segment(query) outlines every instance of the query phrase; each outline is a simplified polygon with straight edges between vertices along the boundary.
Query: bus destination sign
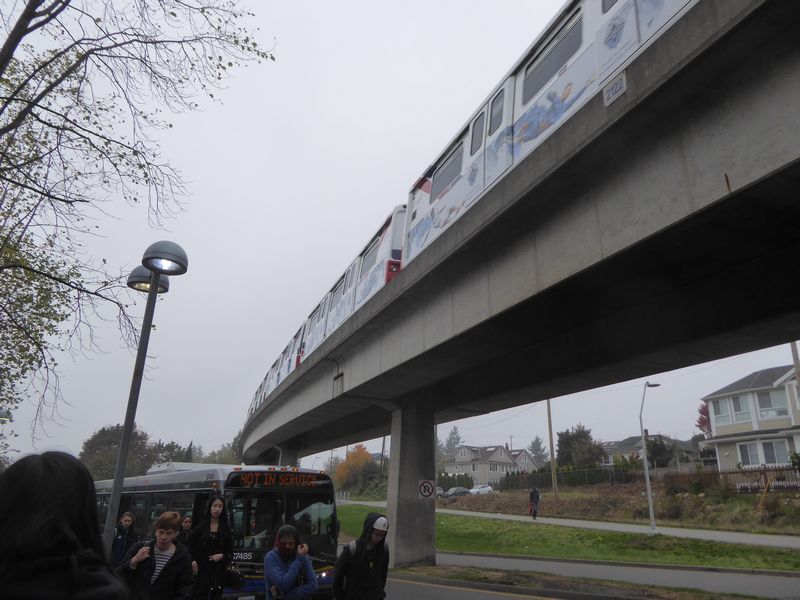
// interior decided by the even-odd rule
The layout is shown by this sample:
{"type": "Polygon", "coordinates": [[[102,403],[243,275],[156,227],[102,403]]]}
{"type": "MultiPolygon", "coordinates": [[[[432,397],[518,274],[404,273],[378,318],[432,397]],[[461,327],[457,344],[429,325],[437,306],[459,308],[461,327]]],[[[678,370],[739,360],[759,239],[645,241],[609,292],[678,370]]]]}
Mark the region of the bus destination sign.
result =
{"type": "Polygon", "coordinates": [[[238,487],[259,488],[264,487],[277,488],[293,487],[291,488],[304,487],[311,487],[319,485],[323,485],[329,482],[329,478],[321,474],[313,473],[246,471],[241,471],[229,474],[226,487],[238,487]]]}

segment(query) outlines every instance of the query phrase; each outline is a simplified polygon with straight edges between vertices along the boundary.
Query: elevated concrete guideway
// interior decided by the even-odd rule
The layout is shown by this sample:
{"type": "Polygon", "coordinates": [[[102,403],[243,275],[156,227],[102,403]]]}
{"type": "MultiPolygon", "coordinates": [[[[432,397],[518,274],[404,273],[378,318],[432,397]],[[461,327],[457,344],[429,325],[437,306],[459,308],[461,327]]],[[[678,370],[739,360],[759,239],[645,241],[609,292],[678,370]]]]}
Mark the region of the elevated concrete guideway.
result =
{"type": "Polygon", "coordinates": [[[407,524],[408,532],[391,531],[395,564],[433,560],[433,539],[419,541],[417,533],[433,526],[433,503],[416,498],[417,481],[434,477],[434,424],[571,393],[800,338],[797,266],[800,262],[800,46],[797,36],[800,14],[794,2],[728,0],[698,3],[626,69],[627,92],[607,108],[598,94],[468,211],[294,371],[268,399],[243,430],[243,448],[248,461],[275,461],[280,447],[284,464],[299,456],[392,432],[389,515],[407,524]]]}

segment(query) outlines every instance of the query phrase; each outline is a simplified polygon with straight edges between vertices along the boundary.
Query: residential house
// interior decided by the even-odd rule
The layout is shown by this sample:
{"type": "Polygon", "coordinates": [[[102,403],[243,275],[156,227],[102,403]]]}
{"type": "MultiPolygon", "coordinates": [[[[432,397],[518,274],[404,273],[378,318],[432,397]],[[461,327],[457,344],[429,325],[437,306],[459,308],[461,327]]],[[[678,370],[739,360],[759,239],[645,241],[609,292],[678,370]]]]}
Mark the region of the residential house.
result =
{"type": "MultiPolygon", "coordinates": [[[[642,448],[641,435],[627,437],[621,441],[601,442],[605,455],[600,464],[605,467],[610,467],[624,458],[628,459],[633,455],[641,459],[643,455],[642,448]]],[[[698,454],[694,444],[691,440],[684,441],[671,438],[662,434],[653,434],[650,438],[659,439],[673,449],[673,464],[678,465],[692,463],[698,461],[698,454]]]]}
{"type": "Polygon", "coordinates": [[[535,460],[531,453],[527,449],[523,448],[522,449],[510,450],[508,451],[517,466],[517,471],[528,473],[537,471],[541,466],[535,460]]]}
{"type": "Polygon", "coordinates": [[[445,473],[452,475],[467,474],[471,476],[475,485],[484,484],[495,485],[508,473],[519,470],[509,450],[504,445],[487,446],[483,447],[460,445],[453,456],[444,463],[445,473]]]}
{"type": "Polygon", "coordinates": [[[763,465],[788,465],[790,455],[800,449],[800,412],[794,368],[790,365],[759,370],[702,398],[708,404],[712,435],[705,443],[715,447],[717,455],[717,464],[720,469],[734,468],[740,465],[745,468],[763,465]]]}
{"type": "Polygon", "coordinates": [[[604,466],[610,467],[624,458],[628,459],[632,454],[641,459],[642,453],[641,435],[637,436],[631,436],[619,441],[602,442],[600,443],[605,453],[601,463],[604,466]]]}

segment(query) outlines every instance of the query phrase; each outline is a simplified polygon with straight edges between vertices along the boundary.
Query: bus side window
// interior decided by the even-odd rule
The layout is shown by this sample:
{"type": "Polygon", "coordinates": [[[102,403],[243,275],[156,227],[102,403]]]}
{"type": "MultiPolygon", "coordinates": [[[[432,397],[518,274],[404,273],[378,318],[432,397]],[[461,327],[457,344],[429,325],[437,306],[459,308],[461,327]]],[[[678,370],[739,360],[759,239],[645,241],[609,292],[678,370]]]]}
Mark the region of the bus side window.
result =
{"type": "Polygon", "coordinates": [[[181,519],[186,516],[192,516],[194,496],[192,493],[173,493],[171,505],[171,510],[177,511],[180,515],[181,519]]]}
{"type": "Polygon", "coordinates": [[[134,493],[129,496],[129,505],[127,510],[135,515],[134,531],[142,538],[146,537],[150,533],[147,528],[149,523],[147,519],[148,515],[147,511],[148,507],[148,495],[143,493],[134,493]]]}
{"type": "Polygon", "coordinates": [[[147,536],[155,536],[155,523],[160,515],[167,510],[167,508],[170,504],[170,499],[168,495],[157,493],[151,495],[150,500],[149,516],[147,524],[147,536]]]}

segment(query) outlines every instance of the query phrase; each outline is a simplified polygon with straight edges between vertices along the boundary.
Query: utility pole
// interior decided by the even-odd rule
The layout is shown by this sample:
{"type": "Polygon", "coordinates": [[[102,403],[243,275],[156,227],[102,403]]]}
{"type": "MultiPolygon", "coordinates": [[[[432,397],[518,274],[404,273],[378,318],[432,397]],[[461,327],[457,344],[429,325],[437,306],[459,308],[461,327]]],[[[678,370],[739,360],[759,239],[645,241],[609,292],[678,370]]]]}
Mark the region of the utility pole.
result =
{"type": "Polygon", "coordinates": [[[510,450],[513,450],[513,435],[510,435],[510,450]]]}
{"type": "Polygon", "coordinates": [[[790,345],[791,345],[795,374],[796,388],[795,386],[796,395],[800,398],[800,359],[798,353],[798,349],[796,341],[792,341],[790,345]]]}
{"type": "Polygon", "coordinates": [[[550,449],[551,469],[552,483],[554,498],[554,503],[557,512],[558,508],[558,497],[557,482],[555,458],[556,459],[553,441],[551,410],[550,400],[548,397],[547,402],[547,411],[548,421],[549,439],[550,449]]]}
{"type": "Polygon", "coordinates": [[[380,462],[379,473],[379,483],[381,483],[382,479],[384,462],[385,444],[386,438],[384,435],[382,441],[382,446],[380,462]]]}

